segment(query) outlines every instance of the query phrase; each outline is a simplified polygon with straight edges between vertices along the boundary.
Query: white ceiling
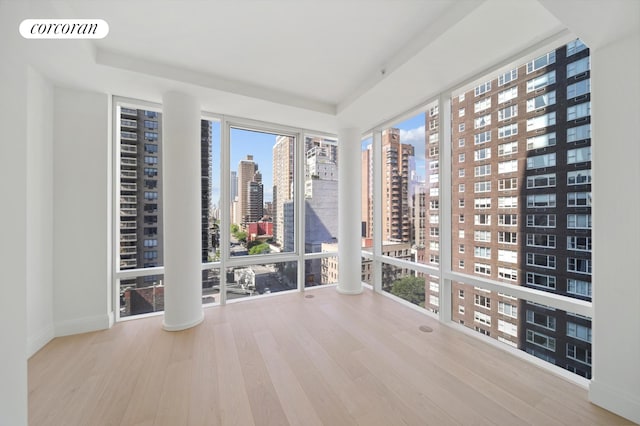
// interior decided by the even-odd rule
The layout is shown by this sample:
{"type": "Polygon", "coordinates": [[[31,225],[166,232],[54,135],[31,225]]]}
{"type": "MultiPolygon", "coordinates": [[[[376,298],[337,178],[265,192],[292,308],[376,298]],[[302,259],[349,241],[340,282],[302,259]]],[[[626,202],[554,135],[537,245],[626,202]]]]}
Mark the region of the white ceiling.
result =
{"type": "Polygon", "coordinates": [[[579,29],[584,40],[602,43],[637,26],[638,0],[589,1],[584,13],[580,13],[581,0],[356,0],[78,1],[31,2],[23,17],[100,18],[109,22],[110,32],[105,39],[94,41],[28,41],[32,62],[56,83],[159,102],[164,91],[175,88],[195,94],[205,110],[321,130],[334,131],[343,124],[358,125],[364,130],[434,96],[439,91],[466,80],[496,63],[508,61],[523,49],[570,29],[579,29]],[[595,4],[601,5],[600,20],[592,16],[595,4]]]}

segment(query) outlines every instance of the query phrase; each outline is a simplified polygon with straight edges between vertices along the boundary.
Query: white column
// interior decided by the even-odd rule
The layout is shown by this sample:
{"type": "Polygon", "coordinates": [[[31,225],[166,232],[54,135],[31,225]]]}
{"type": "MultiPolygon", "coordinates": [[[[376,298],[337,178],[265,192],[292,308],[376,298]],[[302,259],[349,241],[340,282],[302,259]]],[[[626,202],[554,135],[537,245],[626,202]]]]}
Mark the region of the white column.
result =
{"type": "Polygon", "coordinates": [[[164,247],[165,309],[163,326],[165,330],[174,331],[186,329],[198,324],[203,321],[201,259],[201,210],[200,151],[200,107],[195,98],[179,92],[168,92],[163,97],[163,146],[162,150],[163,180],[164,247]]]}
{"type": "Polygon", "coordinates": [[[338,292],[344,294],[358,294],[362,293],[361,270],[361,222],[360,213],[361,173],[359,165],[361,164],[361,134],[358,128],[345,128],[338,132],[339,196],[339,231],[338,246],[339,268],[339,283],[337,287],[338,292]]]}
{"type": "Polygon", "coordinates": [[[640,200],[638,196],[640,148],[637,131],[630,128],[631,123],[637,123],[640,107],[637,100],[640,96],[640,56],[638,49],[640,30],[634,35],[591,51],[592,154],[593,198],[592,210],[593,262],[593,372],[589,390],[589,398],[594,403],[636,422],[640,422],[640,370],[637,365],[640,358],[640,290],[637,265],[640,248],[640,200]]]}

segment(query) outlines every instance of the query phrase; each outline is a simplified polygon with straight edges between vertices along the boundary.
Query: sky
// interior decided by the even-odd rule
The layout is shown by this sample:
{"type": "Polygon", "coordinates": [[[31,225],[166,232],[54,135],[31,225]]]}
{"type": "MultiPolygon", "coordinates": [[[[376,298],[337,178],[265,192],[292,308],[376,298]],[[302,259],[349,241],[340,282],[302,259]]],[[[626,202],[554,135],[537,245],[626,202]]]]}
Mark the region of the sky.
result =
{"type": "MultiPolygon", "coordinates": [[[[239,161],[245,159],[247,155],[253,155],[259,170],[262,174],[264,195],[264,202],[272,201],[273,194],[272,149],[276,140],[276,135],[272,134],[232,128],[230,136],[231,144],[230,160],[231,164],[230,171],[237,171],[239,161]]],[[[423,178],[426,176],[425,151],[425,114],[421,113],[392,126],[400,129],[400,136],[401,142],[411,144],[415,146],[416,168],[417,175],[423,178]]],[[[212,138],[212,203],[219,206],[220,192],[220,141],[221,135],[220,122],[213,121],[212,138]]],[[[371,138],[362,142],[362,147],[365,148],[367,144],[371,143],[371,138]]]]}

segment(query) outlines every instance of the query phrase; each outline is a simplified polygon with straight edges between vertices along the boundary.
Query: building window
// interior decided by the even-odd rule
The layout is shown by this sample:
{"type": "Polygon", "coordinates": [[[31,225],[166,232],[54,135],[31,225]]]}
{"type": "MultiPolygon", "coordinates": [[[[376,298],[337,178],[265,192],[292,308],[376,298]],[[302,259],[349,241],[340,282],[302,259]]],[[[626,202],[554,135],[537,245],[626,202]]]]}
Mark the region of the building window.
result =
{"type": "Polygon", "coordinates": [[[499,214],[498,217],[498,224],[502,226],[517,226],[518,222],[516,214],[499,214]]]}
{"type": "Polygon", "coordinates": [[[567,236],[567,250],[583,251],[592,252],[592,238],[587,236],[567,236]]]}
{"type": "Polygon", "coordinates": [[[491,223],[491,215],[489,214],[478,214],[474,215],[474,224],[477,225],[490,225],[491,223]]]}
{"type": "Polygon", "coordinates": [[[498,234],[498,242],[505,244],[517,244],[517,233],[515,232],[499,231],[498,234]]]}
{"type": "Polygon", "coordinates": [[[507,197],[498,197],[498,208],[517,208],[518,204],[518,197],[516,196],[509,196],[507,197]]]}
{"type": "Polygon", "coordinates": [[[538,194],[534,195],[527,195],[527,208],[550,208],[556,206],[556,194],[538,194]]]}
{"type": "Polygon", "coordinates": [[[474,266],[474,271],[475,273],[488,276],[491,275],[491,266],[487,264],[479,263],[475,263],[474,266]]]}
{"type": "Polygon", "coordinates": [[[498,260],[502,262],[513,263],[517,263],[518,253],[517,251],[500,249],[498,251],[498,260]]]}
{"type": "Polygon", "coordinates": [[[503,121],[517,116],[518,114],[518,109],[517,105],[514,105],[498,110],[498,121],[503,121]]]}
{"type": "Polygon", "coordinates": [[[541,175],[531,176],[527,176],[527,188],[530,189],[537,188],[556,187],[556,173],[541,175]]]}
{"type": "Polygon", "coordinates": [[[591,161],[591,147],[583,147],[581,148],[573,149],[567,151],[567,164],[574,164],[582,162],[586,162],[591,161]]]}
{"type": "Polygon", "coordinates": [[[556,289],[556,277],[547,275],[530,272],[526,272],[526,280],[527,284],[550,289],[556,289]]]}
{"type": "Polygon", "coordinates": [[[518,133],[518,123],[508,125],[504,126],[498,128],[498,137],[499,139],[506,138],[517,135],[518,133]]]}
{"type": "Polygon", "coordinates": [[[158,139],[158,133],[154,132],[144,132],[144,139],[148,141],[157,141],[158,139]]]}
{"type": "Polygon", "coordinates": [[[555,63],[555,51],[552,51],[533,60],[527,63],[527,74],[528,74],[537,70],[545,67],[551,64],[555,63]]]}
{"type": "Polygon", "coordinates": [[[482,295],[476,294],[474,294],[474,305],[488,309],[492,308],[491,307],[491,299],[488,297],[482,295]]]}
{"type": "Polygon", "coordinates": [[[462,193],[465,192],[465,184],[459,184],[458,187],[458,192],[462,193]]]}
{"type": "Polygon", "coordinates": [[[549,269],[556,269],[556,255],[550,255],[534,253],[526,253],[527,265],[532,266],[549,269]]]}
{"type": "Polygon", "coordinates": [[[150,177],[157,177],[158,175],[158,170],[157,168],[145,167],[144,170],[144,175],[150,177]]]}
{"type": "Polygon", "coordinates": [[[590,69],[590,57],[588,56],[573,62],[569,63],[566,68],[567,72],[567,78],[569,78],[585,72],[590,69]]]}
{"type": "Polygon", "coordinates": [[[527,100],[527,112],[535,111],[536,110],[547,107],[556,103],[556,91],[552,91],[527,100]]]}
{"type": "Polygon", "coordinates": [[[556,135],[555,131],[550,133],[541,135],[533,137],[527,138],[527,150],[539,149],[544,148],[551,146],[556,146],[556,135]]]}
{"type": "Polygon", "coordinates": [[[572,186],[572,185],[591,184],[591,172],[590,168],[585,170],[571,171],[567,172],[567,185],[572,186]]]}
{"type": "Polygon", "coordinates": [[[583,363],[591,366],[592,361],[591,350],[584,348],[579,347],[573,344],[567,343],[566,348],[567,346],[567,357],[583,363]]]}
{"type": "Polygon", "coordinates": [[[475,96],[479,96],[491,90],[491,81],[488,81],[476,87],[474,91],[475,95],[475,96]]]}
{"type": "Polygon", "coordinates": [[[591,275],[592,271],[592,261],[589,259],[585,259],[569,257],[567,259],[567,271],[572,272],[591,275]]]}
{"type": "Polygon", "coordinates": [[[575,338],[587,342],[591,342],[592,338],[592,333],[590,327],[578,324],[571,322],[567,322],[567,336],[575,338]]]}
{"type": "Polygon", "coordinates": [[[518,141],[513,141],[515,142],[511,142],[498,145],[498,156],[502,156],[514,154],[518,152],[518,141]]]}
{"type": "MultiPolygon", "coordinates": [[[[490,192],[491,190],[491,181],[484,181],[480,182],[475,182],[474,185],[474,192],[477,193],[490,192]]],[[[489,208],[490,206],[490,201],[489,203],[489,208]]]]}
{"type": "MultiPolygon", "coordinates": [[[[498,331],[505,333],[514,337],[517,337],[517,329],[518,329],[517,325],[500,319],[498,321],[498,331]]],[[[507,344],[509,344],[517,348],[517,344],[511,342],[507,344]]],[[[505,343],[509,342],[510,341],[506,341],[505,343]]],[[[500,340],[500,338],[497,339],[500,340]]]]}
{"type": "Polygon", "coordinates": [[[491,158],[491,148],[484,148],[482,149],[476,150],[474,153],[474,160],[476,161],[480,161],[485,160],[491,158]]]}
{"type": "Polygon", "coordinates": [[[568,214],[567,217],[567,228],[574,229],[591,229],[591,214],[568,214]]]}
{"type": "Polygon", "coordinates": [[[527,310],[526,315],[526,319],[527,323],[533,324],[555,331],[556,329],[556,319],[555,317],[531,310],[527,310]]]}
{"type": "Polygon", "coordinates": [[[474,241],[486,242],[490,242],[491,240],[491,232],[489,231],[485,231],[477,230],[475,231],[474,232],[474,241]]]}
{"type": "Polygon", "coordinates": [[[509,178],[505,179],[499,179],[498,182],[498,190],[501,191],[512,190],[516,190],[518,187],[518,179],[516,178],[509,178]]]}
{"type": "Polygon", "coordinates": [[[491,124],[491,114],[487,114],[480,117],[474,119],[474,129],[482,128],[483,127],[491,124]]]}
{"type": "Polygon", "coordinates": [[[491,175],[491,167],[490,163],[485,165],[477,166],[474,167],[474,176],[477,177],[487,176],[491,175]]]}
{"type": "Polygon", "coordinates": [[[540,346],[551,351],[555,352],[556,346],[556,339],[547,335],[528,329],[526,331],[526,341],[533,344],[540,346]]]}
{"type": "Polygon", "coordinates": [[[517,319],[517,306],[504,302],[499,302],[498,308],[498,312],[504,315],[512,317],[517,319]]]}
{"type": "Polygon", "coordinates": [[[491,324],[491,316],[482,312],[474,311],[474,321],[478,322],[485,325],[490,326],[491,324]]]}
{"type": "Polygon", "coordinates": [[[480,247],[476,246],[475,248],[474,246],[474,256],[480,258],[484,258],[489,259],[491,256],[491,249],[487,247],[480,247]]]}
{"type": "Polygon", "coordinates": [[[575,98],[590,93],[590,79],[585,79],[587,80],[582,80],[576,83],[567,86],[567,99],[575,98]]]}
{"type": "Polygon", "coordinates": [[[508,89],[502,91],[498,93],[498,103],[501,104],[509,101],[518,97],[518,90],[517,86],[515,86],[508,89]]]}
{"type": "Polygon", "coordinates": [[[568,57],[580,52],[581,51],[585,50],[587,47],[581,40],[577,39],[576,40],[569,42],[566,47],[566,56],[568,57]]]}
{"type": "Polygon", "coordinates": [[[540,168],[552,167],[556,165],[556,153],[551,153],[549,154],[545,154],[537,156],[529,157],[527,159],[527,169],[530,170],[540,168]]]}
{"type": "Polygon", "coordinates": [[[515,172],[518,170],[518,161],[516,160],[510,160],[508,161],[504,161],[499,163],[498,166],[498,174],[515,172]]]}
{"type": "Polygon", "coordinates": [[[547,114],[527,119],[526,127],[528,132],[538,130],[546,127],[556,125],[556,112],[552,112],[547,114]]]}
{"type": "Polygon", "coordinates": [[[590,116],[590,102],[586,102],[584,103],[578,104],[567,108],[567,120],[574,120],[589,116],[590,116]]]}
{"type": "Polygon", "coordinates": [[[567,195],[567,207],[578,207],[591,206],[591,192],[568,192],[567,195]]]}
{"type": "Polygon", "coordinates": [[[586,124],[577,127],[567,128],[567,143],[586,140],[591,138],[591,124],[586,124]]]}
{"type": "Polygon", "coordinates": [[[486,143],[491,141],[491,131],[486,131],[474,135],[474,145],[478,145],[486,143]]]}
{"type": "Polygon", "coordinates": [[[592,286],[591,282],[581,280],[573,279],[567,279],[567,292],[573,294],[581,296],[590,297],[592,296],[592,286]]]}
{"type": "Polygon", "coordinates": [[[526,89],[527,93],[542,89],[556,82],[556,74],[555,70],[545,74],[527,81],[526,85],[526,89]]]}
{"type": "Polygon", "coordinates": [[[556,247],[556,236],[549,234],[527,234],[527,241],[526,239],[527,246],[533,247],[554,248],[556,247]]]}
{"type": "Polygon", "coordinates": [[[498,78],[498,86],[501,86],[506,84],[518,78],[518,70],[519,69],[515,68],[511,70],[499,75],[498,78]]]}
{"type": "Polygon", "coordinates": [[[528,214],[527,217],[527,227],[553,228],[557,227],[556,226],[556,214],[528,214]]]}
{"type": "Polygon", "coordinates": [[[475,102],[474,107],[474,112],[476,113],[481,112],[491,107],[491,99],[492,98],[488,97],[475,102]]]}
{"type": "Polygon", "coordinates": [[[458,157],[458,162],[461,163],[465,161],[465,153],[460,153],[458,157]]]}

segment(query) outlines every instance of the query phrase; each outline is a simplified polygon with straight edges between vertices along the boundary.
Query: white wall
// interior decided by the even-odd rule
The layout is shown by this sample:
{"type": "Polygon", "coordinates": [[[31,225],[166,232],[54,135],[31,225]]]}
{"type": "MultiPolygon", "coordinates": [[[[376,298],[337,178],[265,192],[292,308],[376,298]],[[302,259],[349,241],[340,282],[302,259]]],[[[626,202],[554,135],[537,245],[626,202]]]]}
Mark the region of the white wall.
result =
{"type": "Polygon", "coordinates": [[[0,181],[0,286],[2,293],[0,300],[0,336],[1,340],[0,359],[0,425],[27,425],[27,369],[26,346],[26,321],[27,227],[27,181],[26,177],[27,161],[26,131],[27,127],[27,65],[21,56],[25,43],[20,39],[7,6],[4,2],[0,2],[0,94],[0,181]]]}
{"type": "Polygon", "coordinates": [[[593,375],[589,395],[593,402],[630,419],[640,424],[640,274],[637,267],[640,253],[640,133],[637,129],[640,116],[640,31],[634,35],[592,51],[593,181],[593,232],[594,244],[593,295],[594,299],[593,346],[593,375]]]}
{"type": "Polygon", "coordinates": [[[56,336],[66,335],[107,328],[113,323],[113,313],[111,307],[111,223],[112,219],[110,199],[111,195],[110,171],[111,163],[111,106],[110,97],[105,94],[56,87],[54,97],[54,262],[53,270],[54,284],[54,316],[56,336]]]}
{"type": "Polygon", "coordinates": [[[27,266],[26,273],[27,322],[27,357],[32,355],[54,337],[53,316],[53,137],[53,87],[36,71],[29,67],[28,71],[27,100],[27,156],[26,179],[27,190],[26,223],[27,266]]]}

